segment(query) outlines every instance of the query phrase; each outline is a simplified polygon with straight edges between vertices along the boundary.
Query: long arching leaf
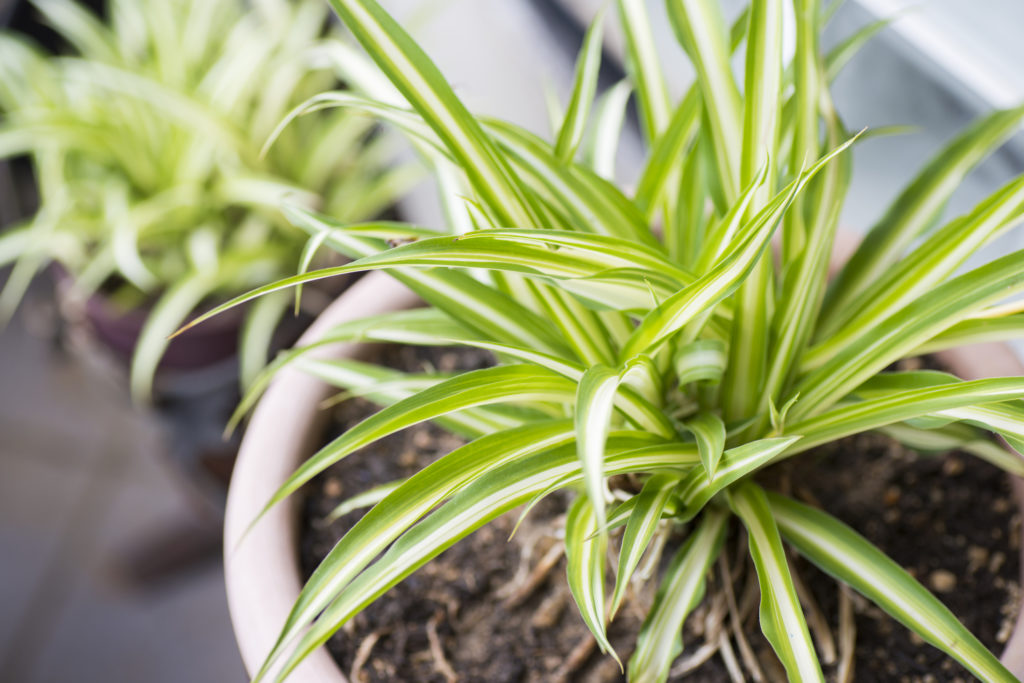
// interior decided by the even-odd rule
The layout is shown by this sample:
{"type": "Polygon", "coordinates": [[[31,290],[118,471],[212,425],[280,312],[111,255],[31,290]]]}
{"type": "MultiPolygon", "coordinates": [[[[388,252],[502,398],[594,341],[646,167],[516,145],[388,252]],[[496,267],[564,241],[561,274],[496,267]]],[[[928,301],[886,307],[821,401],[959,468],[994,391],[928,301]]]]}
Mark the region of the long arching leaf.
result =
{"type": "MultiPolygon", "coordinates": [[[[622,539],[615,585],[611,601],[611,615],[617,612],[633,574],[661,521],[663,513],[680,479],[676,475],[665,473],[652,475],[644,485],[640,493],[630,499],[633,503],[628,509],[625,532],[622,539]]],[[[617,524],[618,511],[609,516],[608,524],[610,530],[617,524]]],[[[627,512],[626,506],[620,506],[622,512],[627,512]]]]}
{"type": "Polygon", "coordinates": [[[790,681],[817,681],[824,683],[824,678],[795,589],[772,509],[763,490],[750,482],[730,490],[729,500],[734,511],[742,520],[748,532],[748,541],[761,588],[760,621],[762,630],[784,666],[790,681]]]}
{"type": "Polygon", "coordinates": [[[565,526],[567,570],[568,584],[574,600],[586,624],[595,638],[602,652],[609,653],[619,660],[607,637],[605,626],[605,605],[604,582],[605,558],[607,551],[607,534],[598,532],[599,527],[590,496],[579,496],[569,510],[565,526]]]}
{"type": "Polygon", "coordinates": [[[977,122],[940,151],[893,203],[882,218],[870,231],[853,256],[830,286],[818,330],[821,339],[835,331],[850,311],[849,303],[892,265],[915,238],[922,234],[938,216],[955,189],[959,187],[969,171],[1018,129],[1024,116],[1024,106],[996,112],[977,122]]]}
{"type": "Polygon", "coordinates": [[[667,679],[672,662],[683,649],[682,630],[687,616],[699,603],[705,593],[706,577],[710,567],[718,555],[725,537],[728,516],[720,510],[710,510],[703,517],[699,525],[675,555],[661,583],[654,603],[645,620],[638,637],[637,647],[629,661],[629,679],[637,683],[662,683],[667,679]]]}
{"type": "Polygon", "coordinates": [[[957,619],[954,615],[909,574],[859,534],[827,514],[777,494],[768,493],[768,504],[784,538],[809,560],[826,572],[860,592],[926,641],[955,658],[982,681],[1004,683],[1010,683],[1017,680],[957,619]]]}
{"type": "Polygon", "coordinates": [[[503,158],[496,153],[493,143],[455,94],[435,65],[399,24],[386,13],[375,0],[329,0],[333,9],[394,85],[435,131],[463,168],[476,191],[505,226],[530,227],[534,225],[534,213],[517,186],[503,158]]]}
{"type": "Polygon", "coordinates": [[[425,515],[435,506],[463,486],[491,469],[530,455],[556,448],[570,442],[574,434],[570,420],[543,422],[483,437],[452,452],[413,475],[368,512],[330,551],[304,586],[284,625],[278,642],[268,655],[267,662],[274,660],[285,643],[292,641],[299,631],[333,600],[348,583],[395,539],[425,515]]]}
{"type": "MultiPolygon", "coordinates": [[[[522,504],[560,480],[567,487],[580,482],[583,473],[573,446],[530,456],[491,470],[468,486],[439,510],[403,535],[382,558],[353,581],[300,639],[276,675],[279,682],[310,652],[321,645],[330,635],[381,594],[456,542],[495,517],[522,504]]],[[[610,475],[639,471],[676,470],[693,465],[698,459],[693,449],[680,443],[636,448],[637,440],[610,438],[604,470],[610,475]]],[[[270,658],[262,673],[270,671],[277,662],[270,658]]]]}

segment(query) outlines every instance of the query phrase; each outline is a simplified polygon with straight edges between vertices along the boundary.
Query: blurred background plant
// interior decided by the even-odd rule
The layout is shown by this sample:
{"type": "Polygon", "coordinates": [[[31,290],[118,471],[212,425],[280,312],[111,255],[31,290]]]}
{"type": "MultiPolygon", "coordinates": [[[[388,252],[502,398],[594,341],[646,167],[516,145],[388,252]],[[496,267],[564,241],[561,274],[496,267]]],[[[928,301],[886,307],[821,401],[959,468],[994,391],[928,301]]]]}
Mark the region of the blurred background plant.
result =
{"type": "MultiPolygon", "coordinates": [[[[0,236],[0,264],[16,263],[0,297],[0,321],[10,318],[34,276],[52,262],[72,304],[101,297],[116,316],[141,308],[146,319],[134,349],[131,384],[134,397],[147,398],[169,334],[204,300],[222,298],[296,270],[306,237],[287,224],[278,209],[282,196],[354,221],[381,214],[414,178],[408,167],[391,166],[396,149],[389,137],[376,134],[372,120],[344,110],[325,111],[301,118],[264,151],[269,133],[288,110],[311,95],[339,84],[333,70],[340,30],[329,26],[327,6],[318,0],[291,2],[284,0],[108,0],[103,17],[70,0],[34,0],[34,6],[67,46],[67,54],[54,55],[21,34],[0,34],[0,157],[30,156],[40,201],[37,213],[0,236]]],[[[290,300],[280,296],[249,308],[243,328],[240,358],[243,377],[251,377],[265,361],[270,338],[290,300]]]]}

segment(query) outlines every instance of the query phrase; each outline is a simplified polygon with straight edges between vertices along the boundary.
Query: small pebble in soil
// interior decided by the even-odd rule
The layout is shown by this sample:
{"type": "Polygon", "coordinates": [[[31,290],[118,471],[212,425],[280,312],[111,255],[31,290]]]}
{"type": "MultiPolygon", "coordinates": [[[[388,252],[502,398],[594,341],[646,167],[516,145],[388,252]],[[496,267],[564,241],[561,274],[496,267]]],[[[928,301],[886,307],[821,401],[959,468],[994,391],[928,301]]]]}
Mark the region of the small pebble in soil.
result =
{"type": "Polygon", "coordinates": [[[343,491],[343,486],[341,480],[335,477],[327,477],[323,486],[323,494],[330,498],[335,498],[340,497],[343,491]]]}
{"type": "Polygon", "coordinates": [[[942,470],[944,475],[951,477],[956,476],[962,473],[964,469],[964,462],[959,458],[950,456],[945,459],[942,470]]]}
{"type": "Polygon", "coordinates": [[[932,572],[929,577],[929,582],[931,586],[936,592],[943,593],[947,593],[955,590],[957,583],[956,577],[951,571],[940,569],[932,572]]]}
{"type": "Polygon", "coordinates": [[[973,574],[983,567],[987,565],[989,557],[989,550],[980,546],[972,545],[966,550],[968,561],[968,573],[973,574]]]}
{"type": "Polygon", "coordinates": [[[887,507],[891,507],[897,504],[899,501],[901,493],[899,488],[895,486],[890,486],[886,488],[884,496],[884,503],[887,507]]]}

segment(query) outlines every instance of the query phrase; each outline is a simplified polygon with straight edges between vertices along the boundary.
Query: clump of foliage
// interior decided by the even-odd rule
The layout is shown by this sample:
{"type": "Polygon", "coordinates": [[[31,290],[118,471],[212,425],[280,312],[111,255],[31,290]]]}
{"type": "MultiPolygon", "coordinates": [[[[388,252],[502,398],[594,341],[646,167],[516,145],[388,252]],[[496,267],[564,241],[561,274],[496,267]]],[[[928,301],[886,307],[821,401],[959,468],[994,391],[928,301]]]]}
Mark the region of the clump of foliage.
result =
{"type": "MultiPolygon", "coordinates": [[[[785,545],[870,600],[986,682],[1017,680],[926,588],[852,529],[818,509],[762,488],[751,475],[821,444],[864,431],[887,430],[918,446],[964,447],[1016,474],[1022,471],[1020,455],[986,439],[994,431],[1019,450],[1024,436],[1024,377],[966,380],[941,372],[889,370],[901,358],[969,343],[1019,336],[1024,329],[1020,306],[1001,302],[1024,289],[1024,252],[1011,253],[973,270],[958,271],[969,255],[1014,224],[1024,212],[1024,177],[1016,178],[965,215],[937,225],[943,205],[967,172],[1018,127],[1024,108],[994,113],[964,132],[906,187],[830,285],[826,273],[851,168],[846,148],[853,142],[832,105],[827,82],[876,25],[823,56],[818,38],[826,14],[817,0],[794,0],[797,45],[791,63],[783,62],[783,0],[756,1],[729,32],[714,0],[666,0],[668,17],[697,72],[696,82],[678,103],[671,102],[655,54],[643,0],[616,1],[628,48],[630,83],[612,90],[591,113],[599,61],[601,18],[590,28],[579,59],[575,86],[552,143],[504,121],[471,115],[421,49],[373,0],[330,0],[333,7],[388,80],[364,72],[363,95],[326,94],[309,103],[309,109],[333,104],[372,111],[405,132],[435,166],[454,236],[400,223],[353,225],[292,206],[295,223],[357,261],[267,285],[230,304],[315,279],[370,269],[386,270],[420,294],[430,307],[341,325],[323,343],[357,339],[489,349],[500,360],[495,367],[454,375],[408,376],[354,361],[318,361],[299,348],[278,359],[270,369],[292,362],[387,405],[316,453],[282,486],[267,507],[284,499],[334,462],[398,429],[435,418],[472,440],[409,478],[376,491],[378,501],[333,549],[306,585],[258,679],[283,677],[363,608],[452,544],[502,514],[563,488],[577,492],[564,528],[569,585],[583,618],[604,650],[612,654],[605,631],[653,538],[676,533],[686,538],[665,571],[627,667],[632,681],[661,681],[682,649],[683,622],[705,593],[706,577],[730,524],[742,525],[761,589],[760,627],[792,680],[824,680],[786,557],[785,545]],[[615,185],[612,170],[626,87],[632,88],[650,150],[641,178],[632,192],[615,185]],[[609,537],[622,530],[613,590],[606,592],[609,537]],[[643,483],[639,491],[609,491],[609,478],[626,473],[643,483]],[[745,44],[745,69],[739,85],[730,67],[731,55],[745,44]]],[[[247,410],[269,373],[241,408],[247,410]]]]}
{"type": "MultiPolygon", "coordinates": [[[[30,155],[41,199],[39,213],[0,237],[0,264],[18,261],[0,299],[0,316],[7,318],[21,299],[30,279],[43,265],[56,260],[73,276],[77,295],[85,298],[102,286],[122,309],[154,305],[134,358],[133,391],[144,397],[169,335],[204,298],[227,298],[264,282],[295,272],[306,237],[289,225],[279,208],[283,195],[347,220],[365,220],[381,213],[409,180],[408,168],[387,171],[394,149],[385,137],[368,144],[374,121],[342,109],[309,116],[283,132],[273,147],[263,153],[264,142],[285,113],[314,94],[339,85],[334,64],[345,57],[338,27],[328,29],[329,10],[320,0],[260,0],[109,0],[104,20],[72,0],[34,0],[36,8],[68,46],[68,55],[53,56],[17,33],[0,33],[0,157],[30,155]]],[[[243,368],[249,377],[262,366],[268,337],[288,301],[279,296],[253,306],[244,339],[243,368]]]]}

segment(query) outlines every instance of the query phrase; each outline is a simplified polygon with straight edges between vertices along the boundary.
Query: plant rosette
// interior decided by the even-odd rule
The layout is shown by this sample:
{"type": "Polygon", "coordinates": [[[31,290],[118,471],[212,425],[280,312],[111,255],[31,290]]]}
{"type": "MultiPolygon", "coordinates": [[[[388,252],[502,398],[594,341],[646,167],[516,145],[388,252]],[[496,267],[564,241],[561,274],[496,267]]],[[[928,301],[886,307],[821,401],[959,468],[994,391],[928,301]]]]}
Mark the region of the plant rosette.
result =
{"type": "MultiPolygon", "coordinates": [[[[344,80],[362,94],[330,93],[316,96],[281,124],[329,106],[361,109],[402,130],[435,173],[448,230],[396,223],[352,224],[293,205],[288,216],[311,237],[355,261],[268,284],[213,310],[192,324],[264,295],[346,273],[383,270],[421,297],[428,307],[336,323],[314,346],[280,355],[252,385],[237,413],[244,416],[277,370],[292,373],[334,342],[368,341],[473,347],[493,352],[497,366],[458,374],[397,375],[351,359],[333,361],[332,382],[385,406],[311,455],[290,474],[280,455],[310,436],[311,415],[293,415],[295,389],[275,409],[260,405],[255,418],[274,422],[272,470],[260,476],[244,463],[232,488],[262,501],[257,514],[229,519],[228,572],[240,581],[261,562],[293,564],[295,547],[277,548],[281,557],[238,560],[276,509],[316,475],[360,448],[411,425],[435,419],[470,441],[393,486],[333,548],[301,590],[275,635],[262,634],[245,656],[265,655],[253,679],[278,681],[320,657],[320,646],[381,595],[488,521],[561,489],[573,496],[564,525],[567,582],[580,616],[603,653],[616,657],[606,631],[644,555],[673,533],[686,535],[662,576],[625,669],[634,681],[664,681],[682,647],[682,627],[706,590],[708,570],[720,555],[727,529],[740,529],[756,575],[762,639],[791,680],[825,680],[786,555],[790,550],[855,591],[984,682],[1018,680],[923,584],[841,520],[758,484],[757,472],[786,460],[797,478],[812,448],[863,432],[889,431],[905,444],[943,442],[1020,475],[1024,470],[1024,376],[974,377],[971,367],[951,363],[964,374],[894,368],[899,360],[1024,335],[1024,306],[1011,298],[1024,292],[1024,252],[1015,252],[965,271],[967,258],[1024,218],[1024,177],[1016,177],[961,217],[941,221],[941,210],[967,173],[1020,127],[1024,107],[991,113],[958,136],[906,187],[831,281],[828,268],[853,163],[847,149],[861,138],[846,131],[826,85],[877,24],[824,56],[817,39],[829,13],[815,0],[794,0],[796,48],[788,64],[782,48],[783,0],[756,2],[729,28],[714,0],[667,0],[667,19],[696,70],[697,81],[673,104],[652,46],[646,1],[615,2],[626,37],[630,82],[611,89],[595,104],[603,15],[587,31],[569,101],[552,113],[554,140],[547,141],[510,123],[472,115],[427,56],[375,0],[329,0],[371,59],[344,80]],[[615,154],[631,88],[650,152],[634,190],[615,184],[615,154]],[[606,557],[610,535],[623,531],[617,564],[606,557]],[[741,49],[745,68],[738,84],[731,53],[741,49]],[[624,474],[639,490],[617,487],[624,474]]],[[[232,589],[232,609],[242,623],[266,599],[232,589]]]]}
{"type": "MultiPolygon", "coordinates": [[[[333,386],[298,367],[287,367],[278,372],[255,408],[245,433],[232,477],[225,517],[225,569],[230,613],[240,651],[248,671],[255,673],[262,666],[303,586],[304,576],[299,564],[300,502],[295,498],[259,516],[267,501],[322,444],[328,416],[321,403],[333,390],[333,386]]],[[[385,274],[371,274],[337,299],[302,336],[296,347],[314,346],[336,326],[364,318],[422,305],[420,298],[385,274]]],[[[1024,372],[1024,368],[1011,349],[1000,344],[988,344],[939,353],[942,363],[964,378],[975,379],[1024,372]]],[[[345,676],[327,648],[319,648],[302,662],[289,681],[347,681],[345,676]]],[[[1024,621],[1019,616],[1001,659],[1018,676],[1024,675],[1024,621]]],[[[334,343],[309,355],[319,359],[360,359],[366,357],[367,343],[334,343]]],[[[1013,489],[1018,508],[1024,509],[1024,483],[1014,476],[1013,489]]]]}

